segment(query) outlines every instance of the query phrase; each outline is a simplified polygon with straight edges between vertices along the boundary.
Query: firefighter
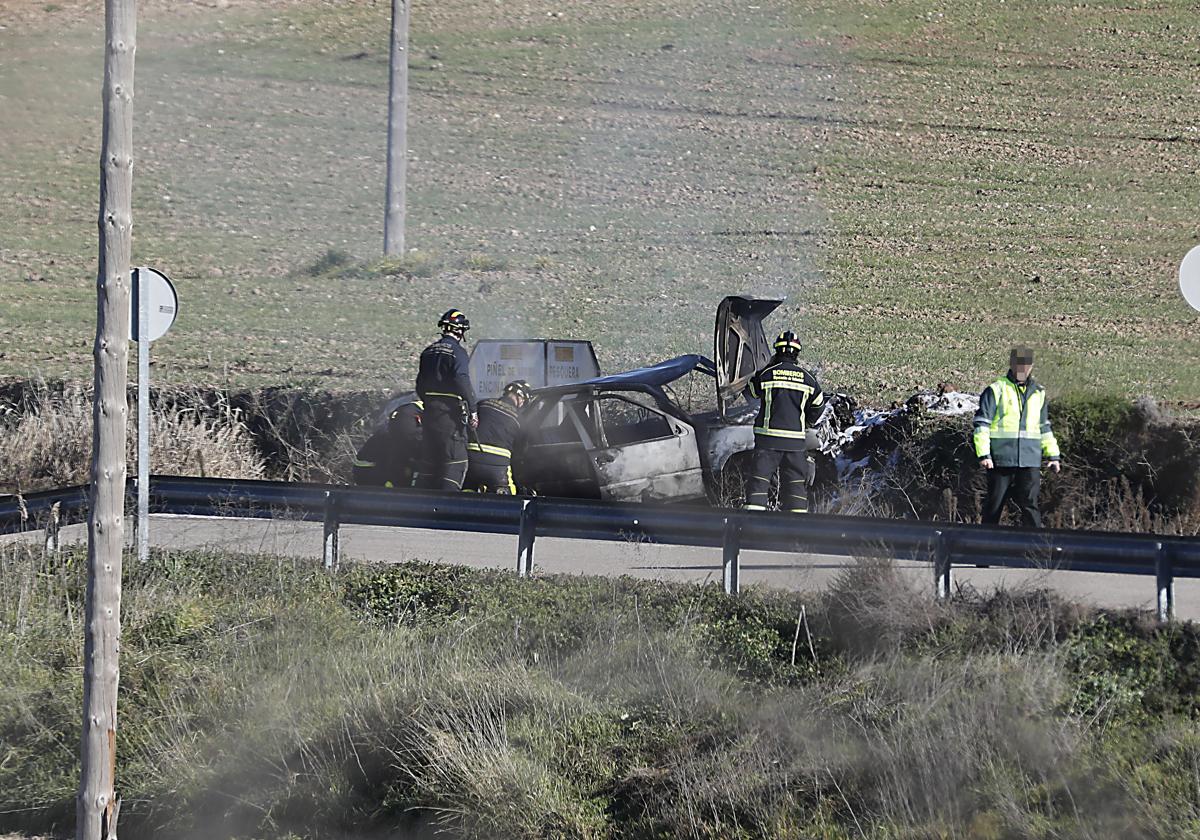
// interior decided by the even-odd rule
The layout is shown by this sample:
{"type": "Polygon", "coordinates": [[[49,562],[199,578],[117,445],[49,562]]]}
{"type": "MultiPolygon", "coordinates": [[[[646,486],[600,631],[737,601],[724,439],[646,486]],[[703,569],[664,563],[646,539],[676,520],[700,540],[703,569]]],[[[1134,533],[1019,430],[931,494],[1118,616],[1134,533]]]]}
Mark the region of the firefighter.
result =
{"type": "Polygon", "coordinates": [[[469,377],[469,359],[464,346],[466,331],[471,327],[465,315],[455,308],[443,314],[438,323],[442,337],[424,349],[420,357],[416,388],[419,398],[425,403],[422,422],[425,457],[417,485],[427,489],[461,491],[467,468],[467,426],[475,427],[478,423],[476,397],[469,377]]]}
{"type": "Polygon", "coordinates": [[[506,385],[500,398],[480,401],[478,410],[479,422],[472,439],[467,444],[469,464],[464,490],[516,495],[516,490],[512,476],[511,460],[514,443],[519,432],[519,413],[532,397],[532,388],[523,380],[517,380],[506,385]]]}
{"type": "Polygon", "coordinates": [[[812,483],[815,465],[807,455],[809,430],[820,418],[826,401],[816,378],[797,363],[801,345],[795,333],[789,330],[781,333],[773,344],[775,355],[767,365],[752,378],[749,386],[751,395],[761,400],[754,428],[755,444],[750,472],[746,480],[746,510],[767,510],[770,483],[776,471],[780,471],[780,509],[796,513],[808,513],[808,486],[812,483]]]}
{"type": "Polygon", "coordinates": [[[1043,456],[1055,474],[1061,470],[1060,451],[1049,421],[1044,388],[1032,378],[1033,350],[1020,346],[1011,350],[1009,372],[982,392],[974,419],[973,444],[981,467],[987,471],[987,494],[982,521],[987,524],[998,524],[1007,501],[1012,500],[1020,510],[1023,527],[1041,528],[1041,518],[1038,504],[1043,456]]]}
{"type": "Polygon", "coordinates": [[[422,402],[418,400],[398,407],[390,413],[386,426],[372,435],[357,452],[353,466],[353,484],[363,486],[412,487],[422,448],[422,402]]]}

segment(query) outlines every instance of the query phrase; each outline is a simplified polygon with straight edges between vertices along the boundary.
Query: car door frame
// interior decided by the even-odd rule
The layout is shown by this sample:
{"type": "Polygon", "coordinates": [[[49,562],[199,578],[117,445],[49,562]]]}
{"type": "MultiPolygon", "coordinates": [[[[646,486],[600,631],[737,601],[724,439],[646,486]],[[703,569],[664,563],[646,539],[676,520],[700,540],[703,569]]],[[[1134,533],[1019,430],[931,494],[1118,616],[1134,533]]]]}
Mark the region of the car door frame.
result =
{"type": "Polygon", "coordinates": [[[675,407],[661,390],[650,386],[595,389],[589,397],[596,410],[595,420],[599,438],[588,452],[602,499],[618,501],[687,501],[706,498],[704,461],[697,429],[693,423],[675,407]],[[609,442],[605,425],[604,400],[618,400],[661,416],[671,433],[665,436],[614,444],[609,442]],[[628,397],[633,394],[648,396],[651,407],[628,397]],[[667,469],[649,469],[658,463],[667,469]]]}

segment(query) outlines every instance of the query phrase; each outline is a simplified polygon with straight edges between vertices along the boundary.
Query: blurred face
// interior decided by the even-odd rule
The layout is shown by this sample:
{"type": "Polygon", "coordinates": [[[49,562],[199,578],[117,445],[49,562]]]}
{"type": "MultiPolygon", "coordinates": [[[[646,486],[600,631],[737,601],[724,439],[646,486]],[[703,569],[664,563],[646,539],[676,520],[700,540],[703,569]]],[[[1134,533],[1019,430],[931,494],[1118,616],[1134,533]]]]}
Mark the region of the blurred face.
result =
{"type": "Polygon", "coordinates": [[[1032,363],[1023,363],[1017,362],[1012,365],[1013,372],[1018,382],[1025,382],[1029,378],[1033,365],[1032,363]]]}

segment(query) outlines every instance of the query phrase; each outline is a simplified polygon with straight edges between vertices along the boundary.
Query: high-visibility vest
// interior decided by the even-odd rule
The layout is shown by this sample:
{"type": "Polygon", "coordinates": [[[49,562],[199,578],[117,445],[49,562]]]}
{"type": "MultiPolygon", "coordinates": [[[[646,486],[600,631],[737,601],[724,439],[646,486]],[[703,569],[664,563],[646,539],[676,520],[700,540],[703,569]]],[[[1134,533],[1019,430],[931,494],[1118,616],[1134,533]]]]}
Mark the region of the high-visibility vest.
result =
{"type": "Polygon", "coordinates": [[[1055,459],[1060,458],[1060,450],[1048,419],[1045,392],[1043,388],[1031,379],[1023,388],[1006,377],[994,381],[981,395],[979,408],[974,419],[974,446],[977,457],[981,458],[990,456],[997,467],[1036,467],[1041,465],[1042,458],[1055,459]]]}

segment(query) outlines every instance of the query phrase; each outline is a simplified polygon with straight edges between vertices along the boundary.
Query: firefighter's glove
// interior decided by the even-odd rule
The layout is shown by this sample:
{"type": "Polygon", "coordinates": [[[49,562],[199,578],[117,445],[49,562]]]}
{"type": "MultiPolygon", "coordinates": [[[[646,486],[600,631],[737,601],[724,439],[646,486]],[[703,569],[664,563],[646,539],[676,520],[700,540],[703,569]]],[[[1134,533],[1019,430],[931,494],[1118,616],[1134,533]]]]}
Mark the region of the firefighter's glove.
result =
{"type": "Polygon", "coordinates": [[[805,479],[807,486],[811,487],[814,485],[816,476],[816,468],[815,459],[810,455],[806,455],[804,468],[805,472],[805,479]]]}
{"type": "Polygon", "coordinates": [[[469,426],[473,429],[478,428],[479,423],[478,412],[471,412],[469,416],[469,426]]]}

